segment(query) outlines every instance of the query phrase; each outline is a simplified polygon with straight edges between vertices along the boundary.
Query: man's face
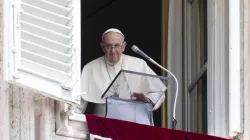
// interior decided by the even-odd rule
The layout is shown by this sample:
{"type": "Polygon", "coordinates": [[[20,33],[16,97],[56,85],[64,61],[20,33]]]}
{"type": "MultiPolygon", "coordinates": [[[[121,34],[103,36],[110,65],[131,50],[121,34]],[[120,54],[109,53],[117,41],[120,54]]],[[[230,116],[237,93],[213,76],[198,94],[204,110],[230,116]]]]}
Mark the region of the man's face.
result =
{"type": "Polygon", "coordinates": [[[103,39],[101,43],[102,48],[105,54],[106,59],[111,63],[115,64],[116,63],[119,61],[122,54],[125,49],[126,43],[124,40],[122,35],[118,33],[114,32],[110,32],[105,34],[103,39]]]}

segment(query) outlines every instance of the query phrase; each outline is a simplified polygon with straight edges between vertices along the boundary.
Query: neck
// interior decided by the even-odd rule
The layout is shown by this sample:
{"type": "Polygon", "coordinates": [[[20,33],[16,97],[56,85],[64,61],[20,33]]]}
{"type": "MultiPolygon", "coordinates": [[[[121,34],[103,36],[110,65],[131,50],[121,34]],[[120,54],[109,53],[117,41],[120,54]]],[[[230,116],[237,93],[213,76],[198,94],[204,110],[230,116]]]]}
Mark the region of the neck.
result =
{"type": "Polygon", "coordinates": [[[112,65],[116,65],[118,62],[119,64],[119,61],[121,60],[121,56],[120,59],[118,61],[114,62],[109,61],[106,57],[105,55],[105,60],[108,64],[112,65]]]}

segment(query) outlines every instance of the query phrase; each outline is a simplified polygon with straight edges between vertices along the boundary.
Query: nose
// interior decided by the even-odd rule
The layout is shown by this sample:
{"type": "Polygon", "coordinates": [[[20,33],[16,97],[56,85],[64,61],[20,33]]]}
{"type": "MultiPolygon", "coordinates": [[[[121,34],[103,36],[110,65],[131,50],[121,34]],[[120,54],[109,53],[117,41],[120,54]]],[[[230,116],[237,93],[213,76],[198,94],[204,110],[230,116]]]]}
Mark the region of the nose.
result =
{"type": "Polygon", "coordinates": [[[113,53],[117,52],[116,51],[114,47],[112,47],[110,51],[113,53]]]}

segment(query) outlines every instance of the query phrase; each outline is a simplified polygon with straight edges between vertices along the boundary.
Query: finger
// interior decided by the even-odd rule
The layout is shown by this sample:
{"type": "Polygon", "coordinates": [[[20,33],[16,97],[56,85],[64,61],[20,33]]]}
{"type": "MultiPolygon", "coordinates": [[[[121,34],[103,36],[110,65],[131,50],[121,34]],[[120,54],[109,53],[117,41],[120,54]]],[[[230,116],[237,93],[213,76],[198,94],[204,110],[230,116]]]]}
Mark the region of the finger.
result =
{"type": "Polygon", "coordinates": [[[135,95],[139,95],[141,93],[135,92],[132,93],[135,95]]]}
{"type": "Polygon", "coordinates": [[[132,100],[137,100],[137,98],[135,97],[131,97],[132,100]]]}
{"type": "Polygon", "coordinates": [[[131,98],[136,96],[134,93],[130,96],[131,98]]]}
{"type": "Polygon", "coordinates": [[[139,93],[135,92],[133,92],[131,96],[131,97],[135,97],[138,96],[139,93]]]}

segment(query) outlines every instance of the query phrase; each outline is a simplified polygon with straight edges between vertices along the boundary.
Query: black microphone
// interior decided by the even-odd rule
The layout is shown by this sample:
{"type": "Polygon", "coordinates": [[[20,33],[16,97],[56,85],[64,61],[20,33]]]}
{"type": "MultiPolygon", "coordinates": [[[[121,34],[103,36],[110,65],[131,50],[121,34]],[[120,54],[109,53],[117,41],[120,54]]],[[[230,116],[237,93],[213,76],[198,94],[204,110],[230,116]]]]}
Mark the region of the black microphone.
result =
{"type": "Polygon", "coordinates": [[[133,51],[137,53],[143,57],[148,60],[152,59],[151,58],[137,47],[138,46],[133,45],[131,48],[133,51]]]}

